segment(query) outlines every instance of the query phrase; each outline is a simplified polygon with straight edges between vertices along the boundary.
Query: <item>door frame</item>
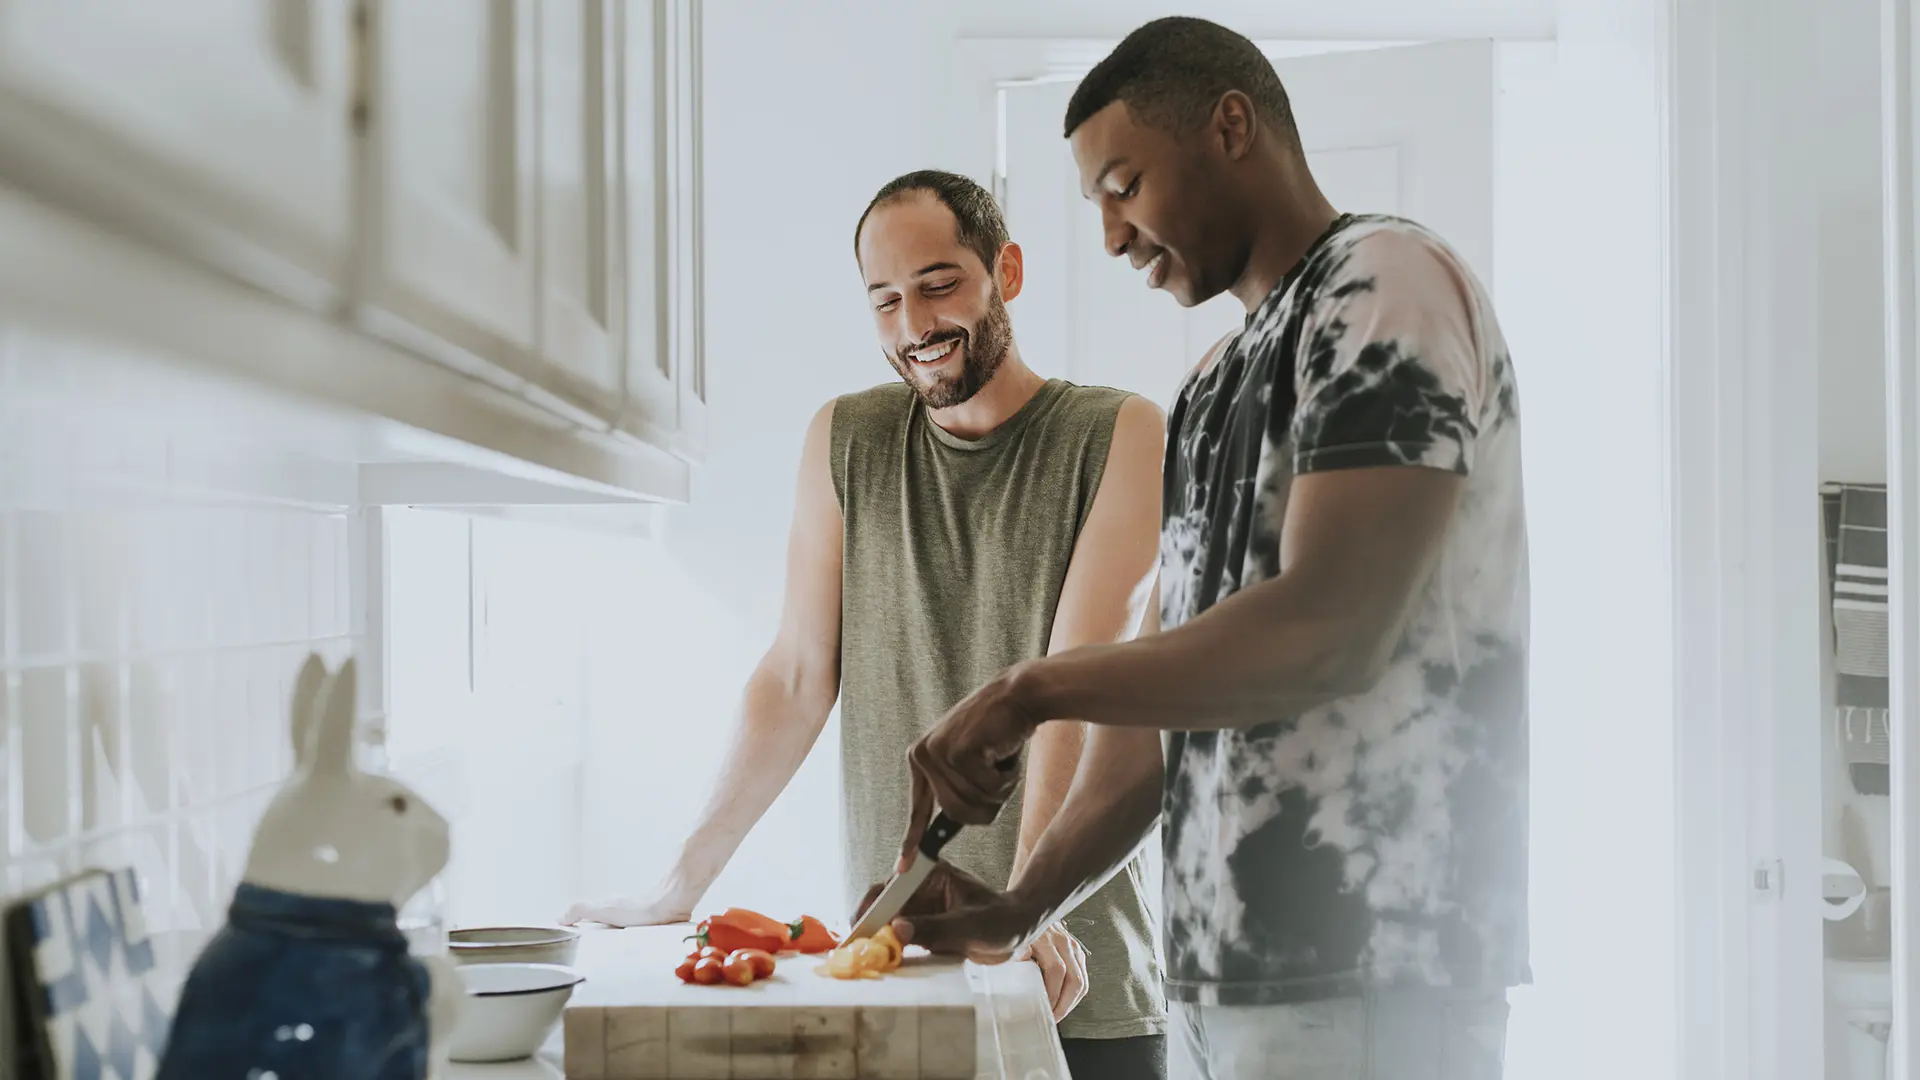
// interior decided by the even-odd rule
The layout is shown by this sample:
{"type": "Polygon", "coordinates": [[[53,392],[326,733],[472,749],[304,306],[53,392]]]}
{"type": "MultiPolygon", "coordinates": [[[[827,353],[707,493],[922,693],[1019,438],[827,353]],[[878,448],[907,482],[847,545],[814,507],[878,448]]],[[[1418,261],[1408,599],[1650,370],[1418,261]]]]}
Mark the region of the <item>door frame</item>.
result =
{"type": "MultiPolygon", "coordinates": [[[[1919,50],[1911,0],[1881,0],[1881,50],[1884,254],[1889,525],[1890,710],[1893,922],[1893,1017],[1911,1019],[1920,1003],[1920,830],[1914,827],[1916,786],[1920,781],[1920,650],[1920,514],[1920,373],[1916,289],[1915,245],[1920,242],[1920,179],[1915,168],[1920,142],[1912,62],[1919,50]]],[[[1907,1077],[1920,1067],[1920,1049],[1909,1024],[1896,1019],[1889,1046],[1887,1076],[1907,1077]]]]}
{"type": "Polygon", "coordinates": [[[1680,817],[1678,865],[1683,934],[1680,962],[1682,1075],[1787,1079],[1824,1074],[1826,1004],[1820,906],[1825,710],[1821,679],[1818,483],[1818,376],[1815,296],[1817,176],[1808,138],[1814,130],[1813,10],[1792,0],[1706,0],[1672,7],[1669,54],[1670,411],[1675,617],[1676,751],[1680,817]]]}

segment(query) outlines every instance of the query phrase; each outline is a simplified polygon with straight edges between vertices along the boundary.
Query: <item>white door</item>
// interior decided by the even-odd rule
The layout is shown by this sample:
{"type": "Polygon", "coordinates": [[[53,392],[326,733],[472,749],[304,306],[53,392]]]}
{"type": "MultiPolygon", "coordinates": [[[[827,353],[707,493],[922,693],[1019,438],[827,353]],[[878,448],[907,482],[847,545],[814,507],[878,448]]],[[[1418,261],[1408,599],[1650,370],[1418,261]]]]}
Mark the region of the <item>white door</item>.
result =
{"type": "Polygon", "coordinates": [[[17,151],[0,169],[11,178],[263,284],[306,293],[339,280],[349,235],[351,19],[347,0],[262,3],[257,0],[196,0],[176,4],[144,0],[0,0],[0,138],[17,151]]]}
{"type": "Polygon", "coordinates": [[[583,383],[588,396],[612,403],[622,388],[619,314],[625,303],[619,279],[618,154],[616,26],[614,0],[544,0],[538,5],[540,50],[539,77],[541,216],[541,355],[569,382],[583,383]]]}
{"type": "MultiPolygon", "coordinates": [[[[1459,249],[1483,282],[1492,284],[1495,56],[1491,42],[1467,41],[1275,59],[1292,102],[1310,165],[1330,201],[1341,211],[1402,214],[1434,229],[1459,249]]],[[[1147,290],[1125,260],[1105,255],[1098,211],[1083,199],[1060,121],[1075,84],[1069,80],[1008,88],[1004,114],[1004,197],[1012,236],[1026,254],[1024,294],[1009,306],[1025,360],[1042,374],[1136,391],[1167,406],[1182,376],[1215,340],[1241,326],[1245,309],[1228,293],[1188,311],[1166,294],[1147,290]]]]}
{"type": "Polygon", "coordinates": [[[537,139],[536,118],[536,13],[532,0],[389,0],[376,6],[377,73],[373,117],[375,191],[371,230],[378,249],[370,302],[400,318],[389,330],[416,329],[489,362],[532,376],[527,360],[535,348],[537,139]]]}

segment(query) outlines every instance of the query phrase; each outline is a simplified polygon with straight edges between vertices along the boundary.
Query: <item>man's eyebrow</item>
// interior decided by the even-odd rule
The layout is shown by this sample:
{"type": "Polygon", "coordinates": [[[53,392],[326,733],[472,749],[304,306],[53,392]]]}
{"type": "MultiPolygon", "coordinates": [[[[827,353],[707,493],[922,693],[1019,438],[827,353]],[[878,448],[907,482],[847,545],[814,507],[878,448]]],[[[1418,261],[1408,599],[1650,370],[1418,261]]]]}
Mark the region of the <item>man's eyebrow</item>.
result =
{"type": "MultiPolygon", "coordinates": [[[[938,271],[955,270],[961,269],[959,264],[951,262],[935,262],[922,267],[914,273],[913,277],[921,277],[938,271]]],[[[868,285],[869,293],[891,287],[890,283],[882,281],[868,285]]]]}
{"type": "MultiPolygon", "coordinates": [[[[1118,167],[1126,163],[1126,158],[1123,156],[1111,158],[1104,163],[1092,181],[1092,188],[1097,189],[1109,173],[1118,167]]],[[[1083,190],[1083,198],[1091,193],[1083,190]]]]}

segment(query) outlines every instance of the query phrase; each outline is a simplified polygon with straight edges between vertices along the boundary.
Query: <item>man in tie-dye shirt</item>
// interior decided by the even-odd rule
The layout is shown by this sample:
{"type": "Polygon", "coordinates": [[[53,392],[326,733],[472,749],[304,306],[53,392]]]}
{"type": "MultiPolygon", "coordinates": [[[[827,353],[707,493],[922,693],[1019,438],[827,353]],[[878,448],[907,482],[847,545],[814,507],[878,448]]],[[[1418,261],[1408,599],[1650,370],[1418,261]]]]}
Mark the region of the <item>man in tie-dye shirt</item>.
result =
{"type": "Polygon", "coordinates": [[[1093,731],[1070,797],[1041,840],[1019,888],[1000,895],[942,870],[898,928],[923,944],[996,961],[1106,878],[1160,822],[1164,844],[1167,995],[1175,1014],[1175,1060],[1196,1076],[1486,1080],[1501,1075],[1508,988],[1527,982],[1527,548],[1514,372],[1486,290],[1447,242],[1406,219],[1339,214],[1313,183],[1280,79],[1248,39],[1199,19],[1160,19],[1129,36],[1076,90],[1065,121],[1086,195],[1102,211],[1106,246],[1188,307],[1230,290],[1247,308],[1245,328],[1214,346],[1186,378],[1168,419],[1158,611],[1161,631],[1126,644],[1078,650],[1014,667],[959,704],[912,752],[920,791],[907,839],[916,839],[935,802],[961,821],[990,820],[1006,790],[992,766],[1050,718],[1083,718],[1093,731]],[[1103,742],[1104,734],[1146,727],[1165,730],[1165,759],[1103,742]]]}

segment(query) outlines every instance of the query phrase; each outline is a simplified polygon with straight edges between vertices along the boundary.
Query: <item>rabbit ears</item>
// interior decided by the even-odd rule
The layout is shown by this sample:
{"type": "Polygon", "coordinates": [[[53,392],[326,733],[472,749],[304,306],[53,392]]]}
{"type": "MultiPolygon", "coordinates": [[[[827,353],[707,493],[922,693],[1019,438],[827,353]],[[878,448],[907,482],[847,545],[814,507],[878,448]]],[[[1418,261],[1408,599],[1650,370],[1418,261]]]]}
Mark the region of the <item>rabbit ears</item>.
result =
{"type": "Polygon", "coordinates": [[[355,660],[347,659],[338,671],[330,674],[318,654],[311,654],[298,674],[292,705],[291,737],[297,767],[316,773],[348,773],[353,767],[352,756],[357,694],[355,660]]]}

